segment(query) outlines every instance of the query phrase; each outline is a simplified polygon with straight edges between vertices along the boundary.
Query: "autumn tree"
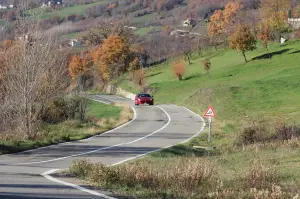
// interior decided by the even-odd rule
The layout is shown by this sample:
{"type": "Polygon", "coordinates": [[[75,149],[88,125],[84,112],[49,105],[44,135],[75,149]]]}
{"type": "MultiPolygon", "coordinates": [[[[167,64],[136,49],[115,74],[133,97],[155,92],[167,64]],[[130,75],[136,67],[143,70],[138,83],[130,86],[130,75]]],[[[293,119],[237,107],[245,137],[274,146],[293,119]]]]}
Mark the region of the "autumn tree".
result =
{"type": "Polygon", "coordinates": [[[86,59],[81,57],[80,55],[73,55],[71,58],[71,59],[68,66],[68,70],[70,75],[73,79],[79,76],[80,75],[84,74],[88,68],[89,64],[90,64],[89,60],[86,59]]]}
{"type": "Polygon", "coordinates": [[[84,33],[80,35],[80,37],[84,42],[86,44],[90,46],[97,46],[103,43],[104,40],[108,39],[109,36],[113,35],[117,35],[121,37],[126,40],[130,43],[133,43],[135,37],[131,29],[128,28],[128,22],[126,21],[119,21],[121,22],[115,21],[106,21],[102,22],[98,25],[94,27],[89,29],[84,33]]]}
{"type": "Polygon", "coordinates": [[[258,39],[261,40],[262,43],[265,48],[266,48],[269,55],[269,58],[271,58],[271,56],[269,52],[268,45],[272,38],[271,32],[269,24],[265,22],[265,23],[260,24],[259,30],[258,39]]]}
{"type": "Polygon", "coordinates": [[[240,8],[240,4],[235,2],[231,2],[227,3],[224,9],[225,10],[216,10],[214,14],[210,17],[210,22],[208,25],[208,32],[209,36],[213,39],[217,38],[221,35],[223,34],[228,35],[231,30],[231,28],[235,23],[235,17],[237,14],[240,8]]]}
{"type": "Polygon", "coordinates": [[[229,36],[228,41],[229,39],[229,44],[231,48],[239,51],[242,52],[245,62],[248,62],[246,57],[245,52],[254,50],[256,47],[256,40],[249,27],[243,25],[239,25],[236,30],[233,34],[229,36]]]}
{"type": "Polygon", "coordinates": [[[208,73],[211,68],[211,61],[209,59],[205,59],[202,63],[204,69],[205,69],[208,73]]]}
{"type": "Polygon", "coordinates": [[[93,61],[96,66],[99,70],[104,81],[108,81],[112,78],[116,77],[123,73],[127,71],[129,66],[130,60],[130,49],[128,43],[121,37],[117,35],[112,35],[107,38],[103,43],[103,44],[96,48],[92,53],[93,61]]]}
{"type": "Polygon", "coordinates": [[[185,72],[185,63],[182,61],[176,61],[172,63],[172,68],[174,73],[177,77],[179,81],[181,81],[185,72]]]}
{"type": "Polygon", "coordinates": [[[300,3],[298,3],[292,10],[292,17],[295,18],[300,18],[300,3]]]}
{"type": "Polygon", "coordinates": [[[287,24],[286,21],[288,13],[290,6],[290,0],[261,0],[261,12],[262,18],[266,20],[270,25],[271,29],[274,33],[276,36],[278,41],[280,42],[281,37],[281,33],[287,28],[287,24]]]}
{"type": "Polygon", "coordinates": [[[139,69],[139,70],[134,71],[134,79],[133,79],[135,83],[141,87],[142,88],[145,86],[146,82],[145,74],[143,69],[139,69]]]}

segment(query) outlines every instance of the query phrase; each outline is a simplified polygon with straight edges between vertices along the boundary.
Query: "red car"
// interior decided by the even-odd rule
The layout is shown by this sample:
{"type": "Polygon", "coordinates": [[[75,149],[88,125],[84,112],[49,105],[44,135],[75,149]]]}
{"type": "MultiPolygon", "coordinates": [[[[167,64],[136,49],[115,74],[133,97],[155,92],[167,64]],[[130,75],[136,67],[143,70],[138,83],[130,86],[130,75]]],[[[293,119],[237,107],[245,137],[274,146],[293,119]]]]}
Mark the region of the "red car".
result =
{"type": "Polygon", "coordinates": [[[135,105],[139,105],[144,104],[154,105],[154,101],[153,97],[149,94],[137,94],[135,98],[135,105]]]}

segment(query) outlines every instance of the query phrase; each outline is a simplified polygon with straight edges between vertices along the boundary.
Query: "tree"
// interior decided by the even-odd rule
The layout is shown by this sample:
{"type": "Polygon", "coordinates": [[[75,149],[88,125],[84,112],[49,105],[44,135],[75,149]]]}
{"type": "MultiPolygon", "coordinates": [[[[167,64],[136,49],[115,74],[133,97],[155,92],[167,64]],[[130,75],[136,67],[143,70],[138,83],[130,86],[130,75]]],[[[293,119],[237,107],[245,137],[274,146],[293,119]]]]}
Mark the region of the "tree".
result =
{"type": "Polygon", "coordinates": [[[281,37],[281,33],[286,29],[287,25],[286,21],[288,13],[290,6],[290,0],[261,0],[261,14],[263,19],[267,20],[268,24],[269,23],[272,30],[275,34],[277,38],[278,42],[280,42],[281,37]]]}
{"type": "Polygon", "coordinates": [[[103,44],[96,48],[92,53],[93,60],[94,64],[98,67],[104,80],[107,81],[114,77],[116,77],[127,71],[129,66],[130,60],[130,51],[129,44],[121,37],[117,35],[112,35],[107,38],[103,43],[103,44]]]}
{"type": "Polygon", "coordinates": [[[76,55],[72,56],[68,66],[68,70],[70,75],[73,79],[79,76],[80,75],[84,74],[84,73],[87,69],[89,64],[88,60],[85,59],[80,57],[79,55],[76,55]]]}
{"type": "Polygon", "coordinates": [[[176,61],[172,63],[172,68],[174,73],[177,77],[179,81],[182,81],[183,76],[185,72],[185,63],[182,61],[176,61]]]}
{"type": "Polygon", "coordinates": [[[113,35],[117,35],[128,41],[130,43],[134,43],[131,41],[133,41],[135,37],[131,29],[128,28],[128,22],[126,21],[116,22],[118,21],[106,21],[101,23],[95,27],[88,29],[87,32],[83,33],[80,37],[87,45],[96,46],[102,44],[104,40],[108,39],[109,36],[113,35]]]}
{"type": "Polygon", "coordinates": [[[215,37],[225,33],[227,36],[230,31],[230,26],[232,26],[235,22],[235,17],[237,14],[240,8],[240,4],[234,2],[230,2],[226,4],[224,10],[216,10],[214,14],[210,17],[210,22],[208,26],[208,33],[210,36],[211,37],[215,37]]]}
{"type": "Polygon", "coordinates": [[[269,24],[265,22],[260,25],[259,30],[258,39],[262,41],[263,46],[266,48],[269,55],[269,58],[271,58],[271,56],[269,52],[268,45],[269,41],[270,42],[272,38],[270,27],[269,24]]]}
{"type": "Polygon", "coordinates": [[[24,139],[34,139],[37,134],[40,121],[40,116],[43,110],[44,104],[63,93],[68,85],[68,76],[66,75],[67,55],[67,51],[60,48],[58,40],[42,31],[35,20],[18,19],[17,24],[18,32],[20,36],[28,35],[28,37],[15,43],[5,50],[1,50],[2,85],[1,86],[5,91],[5,97],[0,100],[0,127],[4,125],[10,127],[9,132],[13,131],[24,132],[24,139]]]}
{"type": "Polygon", "coordinates": [[[209,59],[205,59],[202,63],[203,66],[206,71],[207,71],[208,73],[211,68],[211,61],[209,59]]]}
{"type": "Polygon", "coordinates": [[[292,17],[295,18],[300,18],[300,3],[296,5],[293,9],[292,17]]]}
{"type": "Polygon", "coordinates": [[[237,29],[233,34],[229,36],[228,41],[229,39],[229,44],[231,48],[239,51],[242,52],[245,62],[248,62],[245,54],[246,51],[251,51],[255,49],[256,47],[256,40],[254,36],[251,32],[249,27],[243,25],[239,25],[237,29]]]}
{"type": "Polygon", "coordinates": [[[188,61],[189,65],[192,64],[191,60],[192,52],[196,50],[197,44],[194,38],[193,37],[185,36],[181,36],[183,37],[175,38],[175,47],[176,51],[181,53],[183,55],[184,59],[188,61]]]}

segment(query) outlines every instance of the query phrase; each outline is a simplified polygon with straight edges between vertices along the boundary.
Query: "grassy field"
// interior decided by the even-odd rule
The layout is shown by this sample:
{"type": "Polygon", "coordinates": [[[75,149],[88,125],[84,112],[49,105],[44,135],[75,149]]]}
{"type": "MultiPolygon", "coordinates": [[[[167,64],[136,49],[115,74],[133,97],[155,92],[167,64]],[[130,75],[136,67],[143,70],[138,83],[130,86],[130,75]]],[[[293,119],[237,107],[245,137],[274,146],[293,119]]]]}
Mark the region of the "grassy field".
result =
{"type": "MultiPolygon", "coordinates": [[[[300,73],[300,42],[292,42],[283,46],[279,46],[279,44],[272,44],[270,48],[273,56],[272,59],[267,59],[265,54],[266,50],[262,48],[247,54],[248,58],[254,60],[245,64],[241,54],[230,50],[217,52],[209,56],[213,67],[208,74],[203,68],[202,63],[204,57],[195,56],[191,65],[186,65],[186,72],[182,81],[178,81],[172,72],[171,65],[167,63],[145,70],[147,84],[153,88],[153,93],[157,103],[174,103],[186,106],[192,109],[202,116],[208,105],[213,105],[217,113],[216,122],[230,124],[240,124],[244,121],[263,120],[269,121],[281,118],[291,123],[299,123],[300,119],[300,105],[298,102],[300,99],[300,81],[298,81],[300,73]]],[[[126,89],[137,90],[128,81],[124,80],[120,86],[126,89]]]]}
{"type": "Polygon", "coordinates": [[[70,7],[66,7],[60,10],[55,10],[51,12],[43,12],[43,9],[41,8],[37,8],[29,10],[28,13],[30,15],[38,15],[42,14],[41,17],[43,19],[55,16],[59,16],[62,18],[63,18],[69,15],[74,14],[78,15],[79,14],[84,14],[86,8],[92,7],[94,6],[108,3],[108,0],[102,0],[94,3],[83,5],[75,5],[70,7]]]}
{"type": "Polygon", "coordinates": [[[12,153],[31,149],[62,142],[84,139],[108,130],[120,125],[126,122],[131,119],[131,111],[129,107],[115,106],[111,105],[107,105],[89,100],[88,102],[87,111],[86,121],[83,122],[75,120],[66,121],[62,123],[56,124],[47,124],[43,126],[40,138],[33,141],[28,140],[24,141],[0,141],[0,154],[12,153]]]}
{"type": "MultiPolygon", "coordinates": [[[[241,135],[250,135],[245,133],[245,129],[253,124],[262,128],[259,136],[289,134],[292,130],[281,123],[299,125],[300,113],[300,89],[300,41],[297,42],[290,42],[285,45],[273,44],[270,47],[273,59],[266,59],[266,49],[260,48],[247,54],[248,58],[253,60],[245,64],[241,54],[230,50],[209,53],[209,57],[212,63],[212,70],[207,74],[202,67],[202,61],[205,57],[194,56],[192,65],[188,65],[183,81],[178,81],[172,72],[170,62],[145,70],[148,84],[152,87],[154,96],[157,103],[173,103],[189,107],[201,115],[209,105],[213,105],[218,116],[213,120],[212,142],[207,144],[207,130],[187,144],[175,146],[155,153],[150,154],[143,158],[115,167],[106,167],[102,165],[94,165],[87,162],[75,162],[70,170],[73,175],[83,178],[97,186],[108,188],[122,195],[135,196],[139,198],[186,198],[243,198],[264,199],[299,198],[300,190],[300,170],[299,166],[300,158],[300,128],[294,128],[297,136],[286,140],[278,139],[266,140],[252,144],[242,144],[241,135]],[[91,170],[91,176],[96,172],[101,176],[97,178],[77,172],[77,166],[91,170]]],[[[123,77],[121,87],[135,92],[139,89],[123,77]]]]}

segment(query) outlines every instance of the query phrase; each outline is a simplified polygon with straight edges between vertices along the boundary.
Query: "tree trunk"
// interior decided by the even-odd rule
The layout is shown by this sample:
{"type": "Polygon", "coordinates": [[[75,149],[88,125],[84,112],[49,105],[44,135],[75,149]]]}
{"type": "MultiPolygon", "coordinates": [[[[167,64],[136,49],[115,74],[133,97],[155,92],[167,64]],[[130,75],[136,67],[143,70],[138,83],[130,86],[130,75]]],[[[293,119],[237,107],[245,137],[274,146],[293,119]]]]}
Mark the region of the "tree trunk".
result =
{"type": "Polygon", "coordinates": [[[266,46],[267,52],[270,60],[272,58],[268,48],[268,46],[266,46]]]}
{"type": "Polygon", "coordinates": [[[242,51],[243,56],[245,60],[245,63],[249,62],[248,61],[245,54],[245,51],[242,51]]]}
{"type": "Polygon", "coordinates": [[[191,65],[191,60],[189,52],[188,54],[187,52],[186,56],[188,60],[189,65],[191,65]]]}
{"type": "Polygon", "coordinates": [[[180,81],[182,81],[182,75],[178,75],[179,82],[180,81]]]}
{"type": "Polygon", "coordinates": [[[217,44],[214,45],[215,51],[218,51],[217,46],[217,44]]]}

